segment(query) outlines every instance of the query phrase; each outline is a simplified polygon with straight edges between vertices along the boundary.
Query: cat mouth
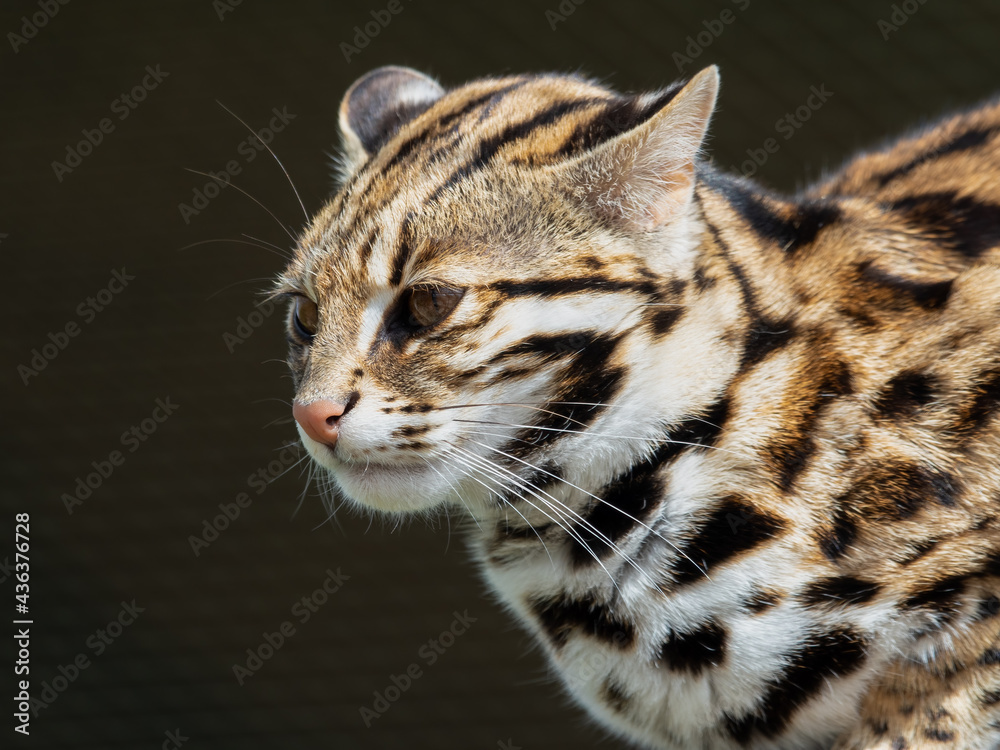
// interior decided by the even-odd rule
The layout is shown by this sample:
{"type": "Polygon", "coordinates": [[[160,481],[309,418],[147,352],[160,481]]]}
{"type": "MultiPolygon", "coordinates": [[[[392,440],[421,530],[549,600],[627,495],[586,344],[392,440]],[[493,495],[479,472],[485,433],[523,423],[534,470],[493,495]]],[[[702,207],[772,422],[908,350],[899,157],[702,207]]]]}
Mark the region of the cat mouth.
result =
{"type": "Polygon", "coordinates": [[[430,508],[442,502],[448,486],[444,478],[446,471],[440,461],[432,458],[424,459],[420,463],[388,462],[341,456],[336,447],[305,438],[303,442],[314,461],[328,471],[343,495],[362,506],[380,511],[409,513],[430,508]]]}

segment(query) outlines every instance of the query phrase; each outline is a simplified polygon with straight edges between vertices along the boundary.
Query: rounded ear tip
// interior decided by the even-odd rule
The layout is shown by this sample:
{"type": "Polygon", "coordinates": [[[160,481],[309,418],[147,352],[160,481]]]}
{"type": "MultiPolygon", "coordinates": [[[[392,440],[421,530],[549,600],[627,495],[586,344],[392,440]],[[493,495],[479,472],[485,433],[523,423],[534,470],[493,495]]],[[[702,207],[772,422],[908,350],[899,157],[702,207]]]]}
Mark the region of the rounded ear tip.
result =
{"type": "Polygon", "coordinates": [[[368,158],[398,130],[402,124],[419,114],[445,93],[444,89],[432,78],[411,68],[391,65],[373,69],[356,80],[343,95],[338,114],[339,125],[347,156],[346,161],[354,168],[368,158]]]}
{"type": "Polygon", "coordinates": [[[348,110],[356,103],[368,99],[389,98],[391,94],[409,91],[421,98],[431,99],[441,96],[444,92],[443,88],[432,78],[414,69],[403,66],[387,65],[371,70],[354,81],[345,93],[341,103],[341,112],[348,110]]]}
{"type": "Polygon", "coordinates": [[[390,65],[375,68],[365,73],[353,82],[346,92],[348,94],[373,82],[380,79],[385,80],[389,78],[397,78],[397,80],[404,80],[408,78],[421,79],[428,79],[429,77],[415,69],[404,66],[390,65]]]}

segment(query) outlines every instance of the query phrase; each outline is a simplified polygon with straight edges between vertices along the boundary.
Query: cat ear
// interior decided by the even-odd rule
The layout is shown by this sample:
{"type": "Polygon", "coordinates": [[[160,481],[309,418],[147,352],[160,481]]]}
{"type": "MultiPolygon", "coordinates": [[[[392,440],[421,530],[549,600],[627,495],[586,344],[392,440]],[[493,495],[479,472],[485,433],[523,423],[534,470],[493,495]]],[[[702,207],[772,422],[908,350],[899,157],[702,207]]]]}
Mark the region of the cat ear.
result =
{"type": "MultiPolygon", "coordinates": [[[[670,221],[691,201],[694,185],[694,162],[703,142],[716,101],[719,83],[718,69],[712,66],[701,71],[669,100],[667,104],[639,124],[604,141],[586,153],[562,165],[574,193],[581,196],[600,214],[612,221],[637,230],[651,230],[670,221]]],[[[670,92],[641,97],[636,102],[637,108],[652,106],[670,92]]]]}
{"type": "Polygon", "coordinates": [[[345,170],[349,175],[354,172],[397,132],[401,126],[424,111],[445,93],[443,88],[430,77],[409,68],[394,66],[385,66],[369,72],[353,83],[343,97],[339,112],[339,126],[344,150],[345,170]]]}

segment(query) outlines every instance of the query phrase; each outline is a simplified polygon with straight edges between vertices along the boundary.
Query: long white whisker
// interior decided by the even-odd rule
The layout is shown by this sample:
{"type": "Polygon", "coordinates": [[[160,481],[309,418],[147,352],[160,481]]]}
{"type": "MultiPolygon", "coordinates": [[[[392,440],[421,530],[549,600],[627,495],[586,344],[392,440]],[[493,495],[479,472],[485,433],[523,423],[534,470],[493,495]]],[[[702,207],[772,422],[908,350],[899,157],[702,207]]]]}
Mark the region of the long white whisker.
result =
{"type": "MultiPolygon", "coordinates": [[[[482,469],[469,464],[457,465],[450,462],[442,455],[443,460],[451,466],[461,472],[467,477],[480,484],[491,494],[496,494],[504,503],[505,510],[509,508],[515,511],[535,533],[553,567],[554,562],[547,546],[538,531],[528,520],[518,508],[504,499],[502,493],[492,488],[476,476],[469,473],[466,469],[478,472],[493,482],[502,489],[508,489],[497,479],[489,475],[482,469]]],[[[551,519],[556,524],[564,528],[557,520],[551,519]]],[[[449,454],[453,458],[462,458],[455,454],[449,454]]]]}
{"type": "Polygon", "coordinates": [[[241,235],[249,239],[270,247],[280,252],[284,253],[286,251],[284,249],[277,245],[261,238],[256,237],[244,232],[241,232],[241,235]]]}
{"type": "MultiPolygon", "coordinates": [[[[465,507],[471,517],[481,532],[483,531],[478,519],[472,511],[468,504],[455,487],[451,480],[435,467],[430,460],[418,453],[417,455],[427,464],[427,466],[440,476],[449,486],[465,507]]],[[[449,542],[450,540],[450,519],[449,521],[449,542]]],[[[443,459],[440,453],[437,458],[443,459]]]]}
{"type": "Polygon", "coordinates": [[[309,215],[299,194],[288,172],[280,160],[268,144],[261,138],[257,134],[245,121],[216,99],[218,105],[242,124],[262,143],[280,167],[289,183],[303,212],[307,223],[309,220],[309,215]]]}
{"type": "MultiPolygon", "coordinates": [[[[474,403],[436,407],[435,410],[445,410],[474,407],[510,406],[528,408],[558,416],[586,427],[587,425],[562,414],[543,409],[538,409],[536,404],[557,405],[574,405],[607,408],[624,408],[629,405],[593,402],[559,401],[542,401],[534,403],[524,402],[508,402],[474,403]]],[[[700,417],[686,417],[692,421],[697,421],[715,429],[720,427],[700,417]]]]}
{"type": "Polygon", "coordinates": [[[188,168],[185,168],[186,171],[212,179],[221,184],[230,186],[250,199],[263,209],[274,219],[290,238],[294,242],[298,242],[293,233],[281,222],[275,214],[256,198],[243,189],[237,186],[230,181],[223,180],[215,175],[188,168]]]}
{"type": "MultiPolygon", "coordinates": [[[[604,499],[570,482],[564,478],[496,448],[470,438],[471,442],[498,453],[508,458],[516,461],[534,470],[552,477],[583,493],[597,501],[619,512],[627,518],[642,527],[668,544],[679,554],[685,558],[701,571],[701,568],[684,552],[672,542],[644,522],[618,507],[608,502],[604,499]]],[[[706,578],[710,579],[705,572],[706,578]]]]}
{"type": "MultiPolygon", "coordinates": [[[[563,517],[557,513],[558,509],[545,501],[543,497],[533,490],[529,483],[521,482],[520,489],[525,490],[537,499],[545,507],[540,507],[534,503],[522,494],[517,493],[518,498],[540,513],[554,523],[580,544],[598,563],[608,576],[613,586],[618,590],[618,585],[614,578],[596,554],[584,540],[580,534],[567,525],[569,519],[563,517]]],[[[468,462],[467,466],[485,476],[503,489],[512,489],[499,480],[507,478],[497,466],[486,460],[462,450],[468,462]],[[470,460],[476,460],[480,465],[473,465],[470,460]]],[[[528,525],[534,528],[513,504],[501,496],[506,505],[518,512],[528,525]]],[[[510,475],[514,480],[521,481],[516,475],[510,475]]],[[[551,556],[546,547],[546,553],[552,561],[551,556]]],[[[541,539],[536,529],[535,534],[541,539]]],[[[469,475],[473,479],[477,478],[469,475]]]]}
{"type": "MultiPolygon", "coordinates": [[[[546,501],[537,493],[540,493],[566,511],[569,517],[575,517],[583,527],[592,532],[598,539],[606,544],[647,579],[655,587],[655,582],[613,541],[575,510],[542,489],[524,479],[508,469],[463,449],[452,446],[468,455],[470,459],[476,460],[487,464],[492,470],[504,473],[541,501],[546,501]]],[[[572,531],[566,529],[593,557],[609,576],[617,589],[617,583],[596,553],[583,541],[582,536],[573,535],[572,531]]]]}
{"type": "Polygon", "coordinates": [[[750,458],[745,454],[737,451],[699,443],[674,440],[668,437],[652,437],[626,436],[595,432],[558,428],[484,420],[476,420],[456,419],[452,421],[457,422],[531,429],[572,434],[576,434],[613,439],[632,440],[660,443],[666,442],[670,444],[701,448],[732,454],[744,458],[750,458]]]}

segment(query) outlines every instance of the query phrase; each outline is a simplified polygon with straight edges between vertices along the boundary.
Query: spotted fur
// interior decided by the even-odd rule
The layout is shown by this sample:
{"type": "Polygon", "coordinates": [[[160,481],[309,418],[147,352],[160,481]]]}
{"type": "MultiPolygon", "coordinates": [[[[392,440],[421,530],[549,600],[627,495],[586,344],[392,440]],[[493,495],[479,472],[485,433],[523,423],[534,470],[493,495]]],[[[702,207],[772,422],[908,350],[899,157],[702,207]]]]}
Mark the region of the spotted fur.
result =
{"type": "Polygon", "coordinates": [[[384,67],[356,81],[341,105],[343,187],[305,230],[277,291],[311,299],[319,308],[319,327],[306,341],[290,322],[290,363],[301,405],[324,399],[347,405],[333,449],[301,433],[304,444],[349,500],[377,512],[408,513],[453,504],[475,517],[471,542],[491,587],[542,646],[570,694],[610,731],[650,748],[989,748],[1000,744],[1000,103],[989,103],[852,161],[837,174],[792,199],[719,172],[698,157],[718,89],[715,68],[659,92],[625,96],[575,76],[529,75],[478,80],[448,91],[414,70],[384,67]],[[461,301],[444,319],[418,329],[407,316],[408,295],[421,286],[463,290],[461,301]]]}

